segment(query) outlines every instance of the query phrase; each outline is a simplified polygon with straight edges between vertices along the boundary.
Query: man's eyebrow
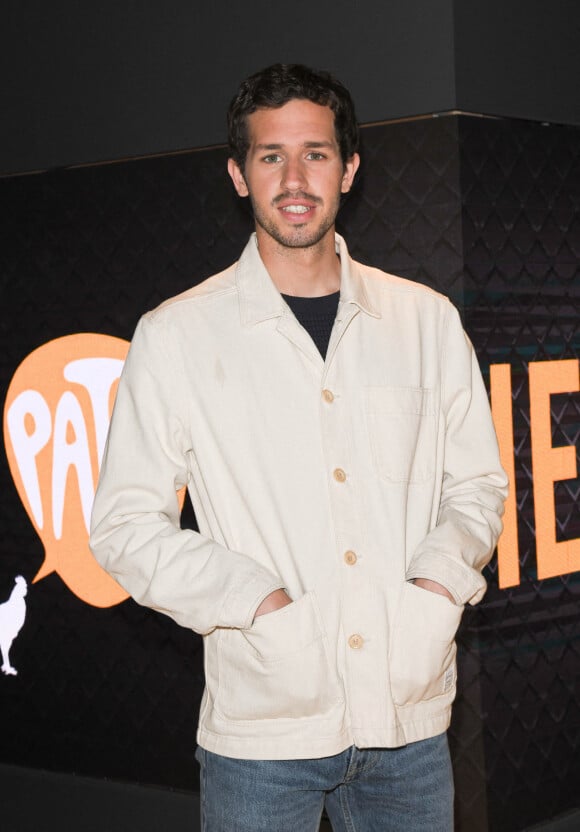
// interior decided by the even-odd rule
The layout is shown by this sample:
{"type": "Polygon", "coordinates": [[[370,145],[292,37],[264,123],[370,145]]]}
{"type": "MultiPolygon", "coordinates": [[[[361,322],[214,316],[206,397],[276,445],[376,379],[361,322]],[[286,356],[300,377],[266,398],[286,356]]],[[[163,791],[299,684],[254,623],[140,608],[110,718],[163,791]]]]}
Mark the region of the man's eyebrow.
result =
{"type": "Polygon", "coordinates": [[[337,145],[333,142],[328,140],[322,141],[309,141],[304,143],[304,146],[310,148],[333,148],[337,145]]]}

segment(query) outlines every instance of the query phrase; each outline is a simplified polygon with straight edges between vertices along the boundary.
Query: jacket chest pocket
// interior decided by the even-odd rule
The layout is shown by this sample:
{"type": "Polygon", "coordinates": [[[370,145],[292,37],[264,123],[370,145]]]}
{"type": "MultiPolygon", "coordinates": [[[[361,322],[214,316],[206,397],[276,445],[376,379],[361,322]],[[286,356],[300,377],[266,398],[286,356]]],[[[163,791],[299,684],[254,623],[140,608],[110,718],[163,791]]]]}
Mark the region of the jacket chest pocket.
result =
{"type": "Polygon", "coordinates": [[[373,461],[377,473],[380,478],[391,483],[424,483],[433,478],[435,468],[437,424],[434,391],[428,388],[394,387],[368,387],[366,391],[366,417],[373,461]]]}

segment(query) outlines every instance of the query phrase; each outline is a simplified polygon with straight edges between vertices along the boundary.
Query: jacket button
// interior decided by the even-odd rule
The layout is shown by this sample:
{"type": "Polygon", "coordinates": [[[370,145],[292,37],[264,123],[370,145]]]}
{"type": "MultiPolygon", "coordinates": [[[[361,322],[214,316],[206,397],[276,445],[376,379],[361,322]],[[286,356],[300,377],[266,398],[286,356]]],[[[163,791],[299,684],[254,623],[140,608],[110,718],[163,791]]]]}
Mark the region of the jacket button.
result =
{"type": "Polygon", "coordinates": [[[331,390],[325,388],[322,392],[322,396],[325,402],[330,403],[332,403],[334,399],[334,396],[331,390]]]}
{"type": "Polygon", "coordinates": [[[347,550],[344,554],[344,560],[347,565],[354,565],[357,561],[357,555],[351,550],[347,550]]]}
{"type": "Polygon", "coordinates": [[[333,475],[335,480],[342,483],[346,481],[347,476],[344,470],[340,468],[338,468],[334,470],[333,475]]]}
{"type": "Polygon", "coordinates": [[[349,637],[348,642],[349,646],[353,649],[360,649],[363,645],[363,638],[358,634],[354,634],[349,637]]]}

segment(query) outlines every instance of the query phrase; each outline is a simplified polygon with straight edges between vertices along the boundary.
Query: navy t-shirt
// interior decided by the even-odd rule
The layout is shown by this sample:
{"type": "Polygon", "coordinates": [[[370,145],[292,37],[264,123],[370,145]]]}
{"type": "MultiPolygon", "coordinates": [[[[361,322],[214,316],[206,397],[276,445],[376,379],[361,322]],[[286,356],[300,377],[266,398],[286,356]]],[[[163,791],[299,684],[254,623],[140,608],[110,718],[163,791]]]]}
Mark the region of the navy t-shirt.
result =
{"type": "Polygon", "coordinates": [[[340,291],[320,297],[297,297],[283,294],[282,296],[299,322],[309,334],[323,357],[325,358],[331,333],[338,307],[340,291]]]}

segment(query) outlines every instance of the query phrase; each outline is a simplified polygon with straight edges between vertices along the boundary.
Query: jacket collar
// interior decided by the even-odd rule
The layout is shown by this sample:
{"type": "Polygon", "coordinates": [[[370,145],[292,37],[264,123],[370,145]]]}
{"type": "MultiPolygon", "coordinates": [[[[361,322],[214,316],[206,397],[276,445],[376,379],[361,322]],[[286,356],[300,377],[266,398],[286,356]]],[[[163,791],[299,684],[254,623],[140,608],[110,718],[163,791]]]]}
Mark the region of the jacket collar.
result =
{"type": "MultiPolygon", "coordinates": [[[[260,256],[255,232],[250,238],[236,266],[236,281],[239,295],[242,324],[251,325],[283,315],[287,307],[281,295],[272,281],[260,256]]],[[[366,313],[374,317],[380,317],[380,312],[370,303],[357,263],[350,258],[346,244],[342,237],[336,233],[335,238],[335,246],[341,261],[340,303],[337,318],[341,320],[348,304],[353,304],[366,313]]]]}

